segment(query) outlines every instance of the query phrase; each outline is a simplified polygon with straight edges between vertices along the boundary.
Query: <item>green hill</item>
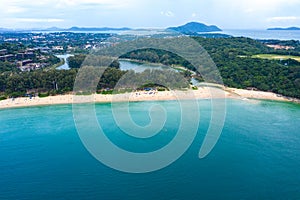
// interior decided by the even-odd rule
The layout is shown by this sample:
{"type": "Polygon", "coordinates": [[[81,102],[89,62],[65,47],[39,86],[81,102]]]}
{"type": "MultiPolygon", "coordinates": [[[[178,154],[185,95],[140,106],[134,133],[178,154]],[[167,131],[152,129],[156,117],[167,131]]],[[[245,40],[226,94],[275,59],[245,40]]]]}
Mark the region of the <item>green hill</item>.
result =
{"type": "Polygon", "coordinates": [[[191,33],[208,32],[213,32],[222,31],[221,29],[214,25],[209,26],[202,23],[195,22],[191,22],[184,25],[176,27],[171,27],[167,28],[167,30],[172,31],[176,31],[182,33],[191,33]]]}

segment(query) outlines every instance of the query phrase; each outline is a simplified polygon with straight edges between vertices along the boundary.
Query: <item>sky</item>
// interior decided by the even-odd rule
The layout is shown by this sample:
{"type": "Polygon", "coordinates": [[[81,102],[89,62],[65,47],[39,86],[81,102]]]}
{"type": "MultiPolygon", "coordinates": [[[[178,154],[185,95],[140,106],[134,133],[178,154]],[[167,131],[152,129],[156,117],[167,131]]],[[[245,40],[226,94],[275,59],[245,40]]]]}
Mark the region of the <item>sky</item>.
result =
{"type": "Polygon", "coordinates": [[[271,27],[281,27],[300,26],[300,0],[41,0],[37,1],[33,0],[0,0],[0,27],[5,28],[43,28],[56,26],[57,27],[66,28],[74,26],[85,27],[120,27],[143,28],[162,28],[181,25],[191,21],[200,22],[211,25],[216,25],[223,29],[263,29],[271,27]]]}

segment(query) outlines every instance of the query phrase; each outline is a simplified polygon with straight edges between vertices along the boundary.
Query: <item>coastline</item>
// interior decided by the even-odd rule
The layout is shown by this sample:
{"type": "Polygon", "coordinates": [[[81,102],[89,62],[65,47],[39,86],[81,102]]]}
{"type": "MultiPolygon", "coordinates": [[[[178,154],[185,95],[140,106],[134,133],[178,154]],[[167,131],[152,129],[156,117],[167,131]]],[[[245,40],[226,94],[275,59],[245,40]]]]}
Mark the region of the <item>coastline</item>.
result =
{"type": "Polygon", "coordinates": [[[226,87],[222,89],[214,87],[205,86],[203,87],[199,87],[198,90],[174,91],[163,91],[159,92],[155,91],[143,91],[120,94],[107,95],[99,94],[95,94],[87,96],[82,96],[70,94],[45,97],[41,98],[37,97],[30,98],[26,97],[17,98],[13,99],[8,99],[0,101],[0,109],[37,106],[43,106],[64,104],[83,103],[102,103],[119,102],[123,102],[160,101],[179,100],[198,99],[209,99],[213,98],[215,99],[219,98],[247,100],[255,99],[256,100],[268,100],[288,102],[300,103],[300,100],[286,97],[273,93],[269,92],[257,91],[241,89],[231,88],[226,87]]]}

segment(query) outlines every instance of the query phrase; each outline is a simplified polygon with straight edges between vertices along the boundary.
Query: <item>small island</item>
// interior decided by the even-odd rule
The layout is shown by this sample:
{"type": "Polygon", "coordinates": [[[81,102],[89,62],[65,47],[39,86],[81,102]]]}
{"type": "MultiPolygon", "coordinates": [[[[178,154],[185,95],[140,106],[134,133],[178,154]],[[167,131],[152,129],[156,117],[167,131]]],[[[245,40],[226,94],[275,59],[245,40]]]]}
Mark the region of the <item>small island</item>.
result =
{"type": "Polygon", "coordinates": [[[300,30],[300,28],[298,27],[292,27],[284,28],[280,28],[276,27],[278,28],[269,28],[266,30],[274,30],[279,31],[283,30],[288,31],[293,31],[300,30]]]}
{"type": "Polygon", "coordinates": [[[214,25],[211,25],[209,26],[202,23],[194,22],[190,22],[186,24],[181,26],[175,27],[170,27],[165,30],[170,31],[174,31],[182,33],[191,33],[208,32],[217,32],[222,31],[221,29],[214,25]]]}

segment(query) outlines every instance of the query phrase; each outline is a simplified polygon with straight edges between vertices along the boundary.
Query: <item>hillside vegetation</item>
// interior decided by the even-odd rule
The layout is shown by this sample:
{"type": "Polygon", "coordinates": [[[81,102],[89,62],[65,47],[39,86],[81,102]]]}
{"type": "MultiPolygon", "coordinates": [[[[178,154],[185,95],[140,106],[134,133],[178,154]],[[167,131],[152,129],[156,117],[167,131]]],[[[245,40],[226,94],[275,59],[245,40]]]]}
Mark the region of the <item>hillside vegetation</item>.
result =
{"type": "MultiPolygon", "coordinates": [[[[285,63],[284,60],[255,58],[255,55],[268,54],[292,55],[296,55],[300,52],[296,50],[300,47],[296,46],[294,50],[275,50],[266,46],[261,42],[247,38],[208,38],[194,37],[195,40],[201,44],[203,48],[207,51],[218,68],[221,74],[223,81],[226,86],[238,88],[255,88],[259,90],[274,92],[286,96],[300,98],[300,63],[295,60],[291,61],[290,57],[286,57],[287,59],[285,63]]],[[[195,67],[185,60],[174,54],[160,50],[148,49],[131,52],[122,57],[128,58],[152,62],[158,62],[167,65],[180,65],[192,70],[195,71],[195,67]]]]}

